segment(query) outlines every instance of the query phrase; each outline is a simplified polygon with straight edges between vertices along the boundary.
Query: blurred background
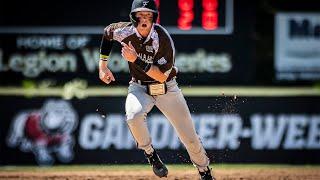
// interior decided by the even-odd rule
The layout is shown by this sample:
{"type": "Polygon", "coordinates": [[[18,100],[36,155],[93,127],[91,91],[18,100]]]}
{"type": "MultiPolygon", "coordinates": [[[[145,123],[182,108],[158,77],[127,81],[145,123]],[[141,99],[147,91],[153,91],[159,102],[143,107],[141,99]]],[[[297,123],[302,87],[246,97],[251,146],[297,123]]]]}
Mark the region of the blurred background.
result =
{"type": "MultiPolygon", "coordinates": [[[[261,163],[320,164],[320,1],[277,0],[156,0],[160,13],[159,23],[167,29],[175,42],[176,54],[176,66],[180,69],[177,80],[186,98],[198,133],[211,160],[218,163],[261,163]]],[[[131,79],[126,61],[122,59],[119,44],[114,45],[108,65],[115,75],[116,81],[108,86],[98,79],[99,46],[104,27],[113,22],[128,21],[132,0],[114,1],[83,0],[75,1],[21,1],[13,0],[0,5],[0,155],[0,165],[11,165],[30,164],[41,165],[64,164],[105,164],[141,163],[146,162],[142,152],[137,149],[125,122],[124,107],[128,83],[131,79]]],[[[166,163],[190,163],[186,152],[166,118],[155,107],[148,116],[149,129],[155,146],[166,163]]]]}

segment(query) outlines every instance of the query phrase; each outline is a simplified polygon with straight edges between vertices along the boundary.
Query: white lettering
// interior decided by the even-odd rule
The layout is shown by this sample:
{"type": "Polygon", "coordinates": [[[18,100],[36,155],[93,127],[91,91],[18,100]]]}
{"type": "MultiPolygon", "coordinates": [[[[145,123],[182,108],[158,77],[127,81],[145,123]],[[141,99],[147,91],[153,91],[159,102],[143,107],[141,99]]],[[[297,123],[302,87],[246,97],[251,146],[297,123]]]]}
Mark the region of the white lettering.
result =
{"type": "Polygon", "coordinates": [[[180,71],[185,73],[190,72],[194,73],[197,72],[204,73],[202,72],[217,73],[226,73],[231,71],[232,67],[232,63],[230,55],[225,53],[219,54],[209,53],[207,54],[205,50],[201,49],[198,49],[195,53],[191,54],[181,53],[176,55],[175,65],[177,66],[180,71]]]}
{"type": "Polygon", "coordinates": [[[83,120],[82,121],[79,134],[79,145],[84,149],[94,149],[98,148],[101,143],[102,137],[101,128],[103,128],[104,123],[100,116],[96,114],[92,114],[85,116],[83,120]]]}
{"type": "MultiPolygon", "coordinates": [[[[86,49],[81,50],[81,52],[84,62],[84,63],[88,71],[92,73],[96,71],[98,69],[99,59],[99,50],[97,49],[92,50],[86,49]]],[[[108,64],[108,68],[113,72],[129,72],[128,65],[127,61],[123,59],[121,55],[117,53],[115,53],[110,56],[109,55],[108,64]]]]}
{"type": "Polygon", "coordinates": [[[222,73],[226,73],[230,71],[232,67],[232,65],[230,61],[231,58],[226,54],[222,54],[218,56],[213,54],[209,54],[205,60],[201,63],[204,67],[202,68],[207,72],[212,73],[217,72],[222,73]]]}
{"type": "Polygon", "coordinates": [[[287,135],[284,142],[284,148],[287,149],[302,149],[304,146],[305,142],[303,138],[304,130],[307,123],[307,117],[304,115],[292,115],[290,117],[287,135]]]}
{"type": "Polygon", "coordinates": [[[240,116],[238,115],[223,115],[221,118],[220,123],[219,130],[217,147],[218,149],[222,149],[227,147],[231,149],[237,149],[239,146],[240,145],[239,140],[240,135],[242,131],[241,132],[242,126],[242,121],[240,116]]]}
{"type": "Polygon", "coordinates": [[[97,49],[93,50],[95,51],[91,51],[88,49],[85,49],[81,50],[81,53],[84,60],[84,63],[88,71],[92,73],[96,71],[98,66],[99,60],[99,50],[97,49]]]}
{"type": "Polygon", "coordinates": [[[124,117],[123,115],[119,115],[111,114],[110,116],[109,114],[105,120],[106,128],[105,126],[104,137],[105,135],[104,140],[101,146],[102,149],[106,149],[110,147],[113,144],[116,149],[123,149],[123,145],[122,147],[124,137],[123,128],[124,117]]]}
{"type": "Polygon", "coordinates": [[[276,123],[276,121],[274,116],[269,114],[265,116],[263,116],[259,114],[255,114],[250,117],[253,135],[252,133],[252,145],[253,149],[275,149],[279,147],[281,142],[281,140],[284,134],[286,125],[287,124],[287,120],[286,116],[280,116],[276,123]]]}
{"type": "Polygon", "coordinates": [[[17,54],[19,53],[14,54],[9,58],[9,62],[8,64],[10,68],[11,69],[16,72],[22,72],[24,76],[29,77],[36,77],[40,75],[40,73],[45,72],[43,71],[55,72],[59,71],[66,72],[75,72],[77,67],[77,61],[76,57],[72,54],[67,53],[63,54],[59,54],[55,53],[51,54],[48,54],[44,51],[40,51],[37,53],[30,53],[25,55],[17,54]]]}
{"type": "Polygon", "coordinates": [[[74,49],[72,50],[82,48],[86,46],[90,40],[91,39],[87,36],[71,36],[69,37],[68,37],[66,41],[66,46],[70,49],[74,49]]]}
{"type": "Polygon", "coordinates": [[[96,148],[107,149],[112,146],[116,149],[132,149],[134,146],[134,142],[131,134],[128,130],[124,122],[124,116],[117,114],[112,114],[108,115],[105,119],[102,119],[100,115],[94,114],[90,114],[92,115],[87,115],[84,119],[80,129],[79,142],[80,146],[86,149],[98,149],[96,148]]]}
{"type": "Polygon", "coordinates": [[[147,63],[153,63],[153,57],[152,56],[140,53],[138,53],[138,57],[143,61],[147,63]]]}
{"type": "Polygon", "coordinates": [[[320,116],[314,116],[316,115],[312,116],[311,115],[309,130],[307,143],[307,147],[311,149],[319,149],[320,147],[320,116]]]}
{"type": "MultiPolygon", "coordinates": [[[[287,115],[283,114],[277,115],[268,114],[264,115],[259,114],[255,114],[250,117],[251,127],[244,128],[251,132],[245,138],[251,138],[251,144],[253,149],[278,149],[282,145],[284,149],[320,149],[320,116],[294,115],[287,115]]],[[[80,127],[79,143],[82,148],[87,149],[98,149],[96,148],[106,149],[113,147],[116,149],[131,149],[135,147],[135,142],[124,120],[124,115],[116,114],[107,115],[107,119],[102,119],[100,115],[93,114],[85,116],[80,127]]],[[[240,148],[240,138],[244,138],[242,134],[243,132],[243,121],[239,114],[204,114],[196,115],[192,114],[195,126],[205,148],[206,149],[221,149],[228,148],[234,150],[240,148]]],[[[154,147],[160,149],[166,148],[173,149],[178,149],[183,146],[180,141],[176,133],[164,115],[160,114],[153,114],[148,117],[149,119],[148,123],[154,147]]]]}
{"type": "Polygon", "coordinates": [[[63,42],[64,40],[63,36],[30,36],[28,37],[18,37],[16,42],[17,46],[17,48],[34,49],[48,48],[61,50],[62,49],[64,48],[63,42]]]}
{"type": "Polygon", "coordinates": [[[18,54],[15,54],[10,58],[9,63],[9,67],[14,71],[18,72],[23,71],[23,69],[24,65],[22,56],[18,54]]]}

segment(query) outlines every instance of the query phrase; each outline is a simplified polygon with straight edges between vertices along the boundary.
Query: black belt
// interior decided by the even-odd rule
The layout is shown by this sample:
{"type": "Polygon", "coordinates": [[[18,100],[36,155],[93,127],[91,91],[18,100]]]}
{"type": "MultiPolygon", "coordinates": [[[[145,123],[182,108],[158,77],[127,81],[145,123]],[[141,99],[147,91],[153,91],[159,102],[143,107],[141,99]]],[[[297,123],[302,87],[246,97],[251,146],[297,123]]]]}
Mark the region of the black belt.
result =
{"type": "MultiPolygon", "coordinates": [[[[141,85],[148,85],[156,83],[160,83],[161,82],[155,81],[146,81],[138,80],[134,78],[132,78],[132,81],[141,85]]],[[[174,78],[170,78],[172,79],[165,81],[167,82],[172,80],[174,78]]]]}
{"type": "Polygon", "coordinates": [[[160,83],[157,81],[146,81],[138,80],[134,78],[132,78],[132,81],[141,85],[147,85],[156,83],[160,83]]]}

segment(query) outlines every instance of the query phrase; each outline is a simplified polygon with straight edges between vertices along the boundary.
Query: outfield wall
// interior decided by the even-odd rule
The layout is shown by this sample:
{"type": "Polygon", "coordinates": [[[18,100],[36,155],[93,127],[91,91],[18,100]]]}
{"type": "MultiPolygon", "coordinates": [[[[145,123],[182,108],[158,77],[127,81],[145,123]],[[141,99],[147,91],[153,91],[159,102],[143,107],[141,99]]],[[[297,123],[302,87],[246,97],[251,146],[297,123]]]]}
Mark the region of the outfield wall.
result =
{"type": "MultiPolygon", "coordinates": [[[[142,152],[137,149],[125,122],[125,116],[124,109],[125,97],[91,97],[83,99],[64,100],[52,97],[40,97],[2,96],[0,105],[1,123],[0,129],[1,137],[1,157],[0,161],[2,165],[25,164],[84,164],[125,163],[140,163],[145,162],[142,152]]],[[[320,136],[320,96],[292,97],[253,97],[217,96],[215,97],[186,97],[198,133],[209,156],[212,161],[222,163],[279,163],[302,164],[319,164],[320,136]]],[[[168,121],[155,107],[148,117],[149,130],[153,139],[153,144],[159,151],[164,160],[168,163],[178,163],[189,162],[185,149],[180,143],[168,121]]]]}

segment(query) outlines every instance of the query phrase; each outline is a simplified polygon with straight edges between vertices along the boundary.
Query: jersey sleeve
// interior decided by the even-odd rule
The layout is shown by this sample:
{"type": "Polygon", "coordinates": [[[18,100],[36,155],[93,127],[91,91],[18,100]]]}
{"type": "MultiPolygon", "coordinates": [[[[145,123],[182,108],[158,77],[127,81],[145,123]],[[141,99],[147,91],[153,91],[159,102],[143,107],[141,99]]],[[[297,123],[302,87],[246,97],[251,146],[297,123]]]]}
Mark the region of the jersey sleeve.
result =
{"type": "Polygon", "coordinates": [[[167,33],[161,38],[160,39],[159,46],[159,50],[156,55],[154,59],[154,63],[153,64],[157,66],[160,70],[163,73],[167,76],[169,76],[174,64],[175,53],[175,49],[173,41],[168,33],[167,33]]]}
{"type": "Polygon", "coordinates": [[[117,29],[122,28],[127,26],[129,24],[126,22],[120,22],[116,23],[113,23],[109,25],[104,29],[104,33],[101,41],[100,50],[100,60],[107,60],[110,53],[113,45],[113,41],[115,40],[115,36],[114,34],[117,29]]]}
{"type": "Polygon", "coordinates": [[[110,41],[115,40],[118,38],[116,37],[115,36],[115,32],[117,29],[121,29],[128,26],[129,25],[131,24],[128,22],[119,22],[117,23],[113,23],[107,26],[104,30],[104,39],[108,40],[110,41]]]}

